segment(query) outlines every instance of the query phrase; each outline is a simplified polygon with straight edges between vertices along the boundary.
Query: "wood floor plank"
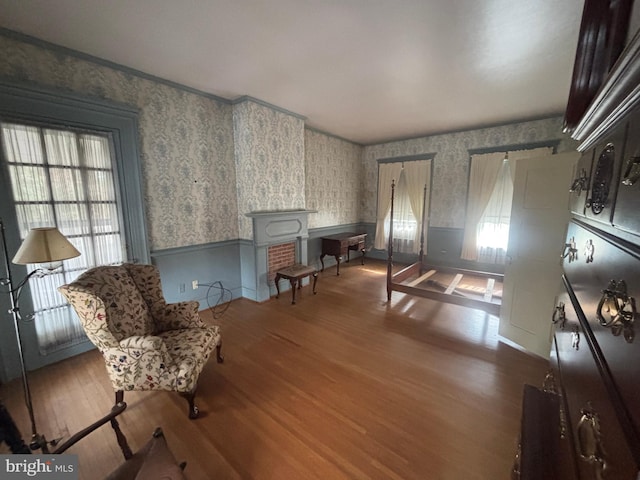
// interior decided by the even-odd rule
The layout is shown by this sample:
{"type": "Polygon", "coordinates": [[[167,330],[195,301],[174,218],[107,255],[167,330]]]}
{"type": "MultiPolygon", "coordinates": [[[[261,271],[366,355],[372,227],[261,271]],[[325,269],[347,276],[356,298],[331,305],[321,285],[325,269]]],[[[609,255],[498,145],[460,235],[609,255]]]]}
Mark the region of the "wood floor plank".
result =
{"type": "MultiPolygon", "coordinates": [[[[366,265],[344,264],[339,277],[321,272],[317,295],[312,295],[310,286],[303,287],[294,306],[286,295],[259,304],[245,299],[234,300],[222,317],[214,321],[210,311],[201,312],[206,322],[219,324],[223,332],[224,365],[209,360],[202,373],[196,399],[202,417],[189,421],[186,400],[171,392],[126,392],[127,410],[119,417],[121,426],[134,451],[147,441],[156,425],[161,427],[178,461],[187,460],[186,474],[189,479],[390,479],[485,480],[508,477],[513,460],[519,427],[523,383],[541,384],[549,362],[513,348],[498,337],[498,318],[481,311],[401,294],[386,303],[386,263],[368,259],[366,265]]],[[[30,373],[39,430],[47,435],[71,434],[109,411],[114,398],[100,354],[95,350],[30,373]]],[[[110,426],[106,426],[69,450],[80,455],[80,479],[104,478],[122,460],[110,426]]],[[[0,386],[0,394],[24,434],[30,432],[19,380],[0,386]]]]}

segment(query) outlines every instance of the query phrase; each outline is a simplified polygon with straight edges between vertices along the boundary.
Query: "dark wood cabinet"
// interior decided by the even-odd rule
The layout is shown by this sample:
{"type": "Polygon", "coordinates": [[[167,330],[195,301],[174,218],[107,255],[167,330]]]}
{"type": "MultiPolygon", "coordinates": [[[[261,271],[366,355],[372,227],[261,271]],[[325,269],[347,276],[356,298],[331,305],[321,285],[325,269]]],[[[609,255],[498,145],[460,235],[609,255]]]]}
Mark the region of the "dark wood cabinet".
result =
{"type": "Polygon", "coordinates": [[[576,166],[569,199],[571,218],[567,230],[563,265],[562,288],[549,312],[554,327],[549,376],[538,387],[527,386],[524,391],[521,442],[513,477],[519,479],[640,480],[640,319],[636,304],[640,296],[640,86],[640,34],[636,34],[618,59],[572,132],[582,154],[576,166]],[[552,465],[536,465],[546,460],[552,465]],[[533,421],[543,424],[531,427],[533,421]]]}

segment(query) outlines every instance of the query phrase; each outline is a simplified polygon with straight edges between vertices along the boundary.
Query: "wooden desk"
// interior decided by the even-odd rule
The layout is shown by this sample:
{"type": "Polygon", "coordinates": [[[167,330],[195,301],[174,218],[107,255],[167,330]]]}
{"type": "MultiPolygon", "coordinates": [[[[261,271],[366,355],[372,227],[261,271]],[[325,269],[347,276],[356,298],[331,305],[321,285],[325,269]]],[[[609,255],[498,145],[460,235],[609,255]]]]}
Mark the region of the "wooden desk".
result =
{"type": "Polygon", "coordinates": [[[321,271],[324,271],[324,264],[323,259],[325,255],[330,255],[335,257],[337,264],[337,275],[339,275],[339,271],[341,259],[345,254],[347,257],[347,262],[349,262],[349,253],[351,250],[356,251],[360,251],[362,255],[361,260],[364,266],[365,247],[366,233],[352,233],[343,233],[322,237],[322,249],[320,259],[322,266],[321,271]]]}

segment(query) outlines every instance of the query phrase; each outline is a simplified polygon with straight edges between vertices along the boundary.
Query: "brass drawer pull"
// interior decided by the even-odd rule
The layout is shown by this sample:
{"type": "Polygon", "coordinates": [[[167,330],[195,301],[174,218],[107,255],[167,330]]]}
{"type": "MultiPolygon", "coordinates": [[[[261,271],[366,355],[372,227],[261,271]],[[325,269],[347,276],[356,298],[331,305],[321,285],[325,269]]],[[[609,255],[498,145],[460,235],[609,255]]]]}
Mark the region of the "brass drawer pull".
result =
{"type": "Polygon", "coordinates": [[[572,237],[567,244],[565,243],[562,255],[562,258],[567,258],[568,262],[570,263],[577,260],[577,255],[578,251],[574,237],[572,237]]]}
{"type": "Polygon", "coordinates": [[[575,193],[578,197],[582,192],[583,190],[587,190],[589,183],[589,178],[587,175],[586,169],[582,168],[579,177],[575,178],[573,181],[569,191],[571,193],[575,193]]]}
{"type": "Polygon", "coordinates": [[[574,324],[572,335],[572,348],[576,350],[576,351],[579,350],[580,339],[580,335],[578,326],[574,324]]]}
{"type": "Polygon", "coordinates": [[[552,324],[559,324],[559,329],[564,330],[566,320],[565,309],[565,305],[563,302],[559,302],[555,307],[552,316],[552,324]]]}
{"type": "Polygon", "coordinates": [[[610,328],[613,335],[618,337],[621,333],[627,343],[632,343],[635,336],[634,324],[637,313],[635,299],[628,295],[626,283],[624,280],[617,281],[611,280],[608,286],[602,292],[602,296],[597,307],[596,315],[600,324],[604,327],[610,328]]]}
{"type": "Polygon", "coordinates": [[[640,157],[636,156],[629,159],[627,163],[623,178],[622,184],[626,186],[631,186],[635,184],[640,178],[640,157]]]}
{"type": "Polygon", "coordinates": [[[607,466],[604,456],[605,457],[601,436],[599,417],[589,401],[587,405],[581,409],[581,416],[577,426],[577,438],[579,454],[581,459],[594,466],[595,478],[602,480],[607,466]]]}
{"type": "Polygon", "coordinates": [[[594,252],[595,248],[591,239],[588,239],[585,245],[585,253],[584,251],[585,259],[586,263],[592,263],[594,258],[594,252]]]}

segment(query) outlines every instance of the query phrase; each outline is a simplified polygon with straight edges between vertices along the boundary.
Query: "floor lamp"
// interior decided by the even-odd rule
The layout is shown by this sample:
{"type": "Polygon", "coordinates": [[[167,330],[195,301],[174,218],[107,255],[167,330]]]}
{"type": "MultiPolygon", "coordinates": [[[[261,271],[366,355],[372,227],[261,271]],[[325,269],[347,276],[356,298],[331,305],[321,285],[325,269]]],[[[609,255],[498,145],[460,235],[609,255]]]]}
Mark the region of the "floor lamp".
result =
{"type": "Polygon", "coordinates": [[[13,258],[13,263],[23,265],[39,263],[40,267],[32,271],[19,283],[15,284],[12,277],[4,224],[0,218],[3,254],[6,272],[6,278],[0,278],[0,284],[8,288],[11,307],[10,311],[13,319],[21,370],[25,400],[31,423],[32,437],[29,446],[32,450],[40,450],[44,453],[49,453],[47,439],[37,431],[22,344],[19,322],[21,320],[19,304],[20,296],[23,288],[33,276],[46,274],[62,265],[62,261],[79,256],[80,252],[54,227],[37,228],[31,229],[13,258]]]}

